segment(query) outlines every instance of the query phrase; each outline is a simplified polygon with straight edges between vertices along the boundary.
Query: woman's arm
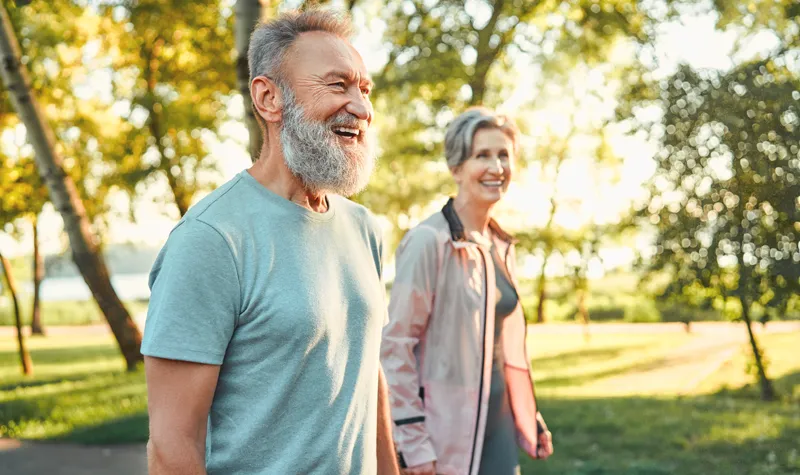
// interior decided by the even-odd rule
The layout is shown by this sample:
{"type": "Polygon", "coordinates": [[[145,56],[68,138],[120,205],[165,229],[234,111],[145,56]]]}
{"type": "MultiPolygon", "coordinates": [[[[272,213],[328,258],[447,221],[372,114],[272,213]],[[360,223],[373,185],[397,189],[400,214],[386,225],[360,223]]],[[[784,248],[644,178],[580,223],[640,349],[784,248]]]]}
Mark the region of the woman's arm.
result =
{"type": "Polygon", "coordinates": [[[394,437],[398,455],[405,466],[412,467],[435,461],[436,456],[425,425],[425,414],[420,394],[418,363],[414,351],[424,334],[432,309],[438,271],[437,246],[435,230],[422,226],[410,230],[399,245],[396,257],[396,272],[389,305],[389,321],[384,330],[381,348],[381,360],[389,390],[391,413],[394,423],[394,437]]]}

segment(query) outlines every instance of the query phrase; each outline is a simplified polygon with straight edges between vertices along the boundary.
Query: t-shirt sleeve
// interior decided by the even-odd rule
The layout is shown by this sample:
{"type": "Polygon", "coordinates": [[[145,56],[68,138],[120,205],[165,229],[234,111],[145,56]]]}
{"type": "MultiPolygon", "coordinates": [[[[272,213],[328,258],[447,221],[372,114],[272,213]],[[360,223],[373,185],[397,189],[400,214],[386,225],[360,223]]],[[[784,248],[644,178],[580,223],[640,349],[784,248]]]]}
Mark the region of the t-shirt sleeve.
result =
{"type": "Polygon", "coordinates": [[[156,261],[150,275],[151,293],[144,333],[142,353],[147,356],[209,364],[220,365],[234,331],[240,311],[241,293],[236,263],[230,245],[219,232],[206,223],[196,220],[189,220],[181,223],[174,229],[156,261]]]}

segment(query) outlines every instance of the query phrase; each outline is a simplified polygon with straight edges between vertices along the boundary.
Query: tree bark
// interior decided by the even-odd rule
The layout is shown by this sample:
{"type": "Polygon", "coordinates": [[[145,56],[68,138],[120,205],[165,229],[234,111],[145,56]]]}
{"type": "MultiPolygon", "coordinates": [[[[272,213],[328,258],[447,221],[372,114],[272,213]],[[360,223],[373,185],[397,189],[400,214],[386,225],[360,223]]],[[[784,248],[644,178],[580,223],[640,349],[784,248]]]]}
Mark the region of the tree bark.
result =
{"type": "Polygon", "coordinates": [[[546,296],[546,281],[545,270],[550,251],[546,246],[539,277],[537,288],[538,299],[537,308],[537,323],[543,323],[546,321],[544,307],[546,296]]]}
{"type": "Polygon", "coordinates": [[[238,88],[243,100],[245,121],[249,134],[249,150],[253,163],[259,158],[262,145],[262,132],[255,115],[250,94],[250,78],[248,60],[248,51],[250,35],[261,18],[263,9],[262,0],[237,0],[235,7],[235,44],[238,53],[236,67],[238,88]]]}
{"type": "Polygon", "coordinates": [[[16,285],[13,276],[10,264],[4,256],[0,253],[0,262],[11,296],[14,308],[15,318],[15,322],[20,360],[23,374],[29,376],[33,374],[33,367],[30,356],[25,345],[25,343],[22,326],[21,312],[19,307],[19,303],[16,290],[16,285]]]}
{"type": "Polygon", "coordinates": [[[772,401],[776,399],[777,395],[771,381],[767,376],[763,363],[761,352],[755,336],[752,329],[752,323],[750,315],[750,305],[747,299],[742,295],[740,295],[740,300],[742,307],[742,318],[746,326],[750,344],[753,354],[758,374],[761,394],[761,399],[765,401],[772,401]]]}
{"type": "Polygon", "coordinates": [[[43,257],[40,252],[38,229],[38,216],[34,216],[32,221],[33,235],[33,292],[34,290],[31,319],[31,335],[46,335],[41,320],[40,295],[40,289],[44,274],[43,257]]]}
{"type": "Polygon", "coordinates": [[[590,320],[590,316],[586,304],[586,298],[588,293],[587,289],[579,289],[577,297],[577,311],[583,325],[583,330],[584,342],[589,343],[591,337],[590,332],[590,328],[589,324],[590,320]]]}
{"type": "Polygon", "coordinates": [[[3,58],[0,73],[10,99],[26,129],[27,139],[34,149],[34,156],[39,174],[48,188],[50,199],[63,218],[65,231],[69,237],[73,259],[114,334],[129,370],[133,370],[143,358],[140,352],[141,334],[111,284],[109,274],[104,260],[92,234],[88,218],[74,182],[64,170],[62,159],[55,151],[55,136],[31,92],[27,69],[20,62],[20,49],[4,4],[0,4],[0,54],[3,58]]]}

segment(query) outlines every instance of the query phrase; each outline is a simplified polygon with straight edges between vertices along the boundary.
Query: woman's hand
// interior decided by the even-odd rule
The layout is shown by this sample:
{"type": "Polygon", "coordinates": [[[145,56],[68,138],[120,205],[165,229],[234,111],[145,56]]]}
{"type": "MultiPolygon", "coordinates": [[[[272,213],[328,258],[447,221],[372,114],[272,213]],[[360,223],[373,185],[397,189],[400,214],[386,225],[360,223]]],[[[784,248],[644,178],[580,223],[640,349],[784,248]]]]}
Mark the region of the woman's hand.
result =
{"type": "Polygon", "coordinates": [[[411,467],[403,469],[403,475],[436,475],[435,462],[429,462],[424,464],[411,467]]]}
{"type": "Polygon", "coordinates": [[[538,434],[537,447],[537,458],[542,459],[546,459],[553,454],[554,450],[552,440],[552,433],[548,430],[541,413],[537,413],[537,420],[543,430],[540,430],[538,434]]]}

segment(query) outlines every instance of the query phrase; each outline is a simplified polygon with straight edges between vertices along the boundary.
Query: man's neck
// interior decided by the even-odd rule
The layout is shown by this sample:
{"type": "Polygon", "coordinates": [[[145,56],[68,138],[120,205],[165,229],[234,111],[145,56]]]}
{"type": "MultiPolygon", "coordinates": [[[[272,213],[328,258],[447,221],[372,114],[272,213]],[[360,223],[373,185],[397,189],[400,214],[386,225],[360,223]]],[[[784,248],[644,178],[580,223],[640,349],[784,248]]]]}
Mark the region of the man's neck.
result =
{"type": "MultiPolygon", "coordinates": [[[[265,144],[259,159],[254,163],[248,171],[261,185],[277,195],[295,203],[314,212],[323,213],[328,210],[328,202],[324,193],[311,193],[303,184],[287,167],[280,147],[276,149],[265,144]]],[[[276,143],[276,140],[269,140],[268,143],[276,143]]]]}

